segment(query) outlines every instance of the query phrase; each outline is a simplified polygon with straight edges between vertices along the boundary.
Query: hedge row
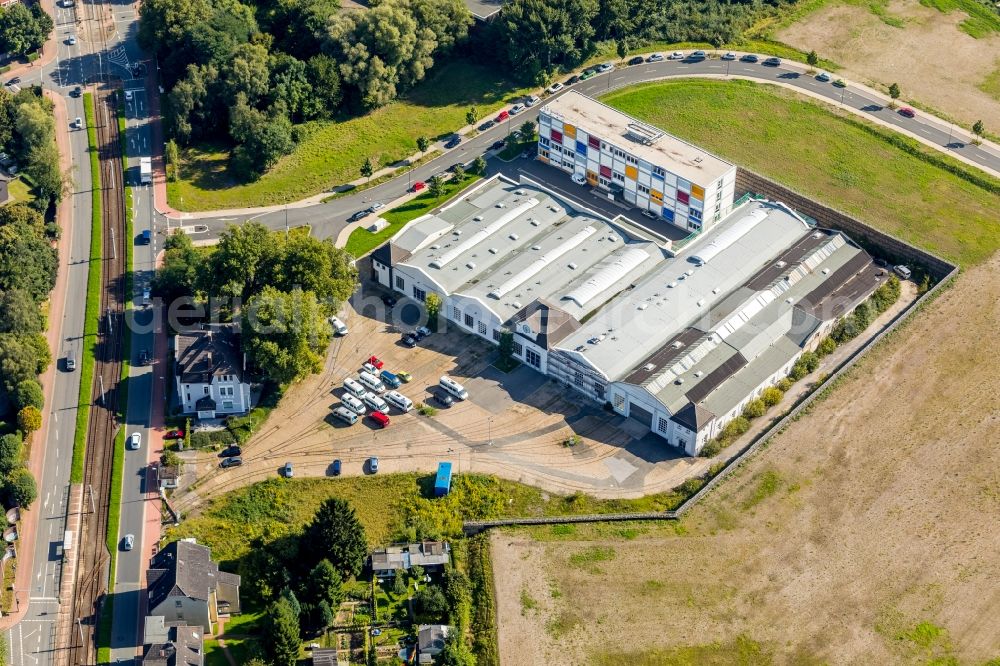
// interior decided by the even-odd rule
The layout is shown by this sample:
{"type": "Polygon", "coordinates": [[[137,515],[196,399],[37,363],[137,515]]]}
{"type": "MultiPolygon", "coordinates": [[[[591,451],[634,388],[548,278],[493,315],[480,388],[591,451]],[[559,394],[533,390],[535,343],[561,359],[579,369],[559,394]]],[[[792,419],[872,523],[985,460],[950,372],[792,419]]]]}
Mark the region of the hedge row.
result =
{"type": "Polygon", "coordinates": [[[469,577],[471,582],[473,605],[472,625],[473,639],[473,650],[478,666],[500,666],[498,646],[495,593],[491,554],[488,533],[483,533],[469,538],[467,544],[469,562],[469,577]]]}

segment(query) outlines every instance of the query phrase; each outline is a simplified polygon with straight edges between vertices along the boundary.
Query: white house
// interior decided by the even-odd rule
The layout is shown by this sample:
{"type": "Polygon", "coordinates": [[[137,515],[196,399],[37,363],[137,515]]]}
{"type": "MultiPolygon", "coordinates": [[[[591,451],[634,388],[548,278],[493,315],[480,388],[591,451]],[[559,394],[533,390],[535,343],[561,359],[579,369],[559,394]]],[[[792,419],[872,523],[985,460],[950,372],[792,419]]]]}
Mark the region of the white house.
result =
{"type": "Polygon", "coordinates": [[[247,413],[251,407],[250,386],[245,376],[238,334],[235,325],[212,326],[203,330],[181,333],[175,337],[174,364],[175,383],[178,403],[185,414],[195,414],[200,419],[210,419],[222,416],[247,413]]]}

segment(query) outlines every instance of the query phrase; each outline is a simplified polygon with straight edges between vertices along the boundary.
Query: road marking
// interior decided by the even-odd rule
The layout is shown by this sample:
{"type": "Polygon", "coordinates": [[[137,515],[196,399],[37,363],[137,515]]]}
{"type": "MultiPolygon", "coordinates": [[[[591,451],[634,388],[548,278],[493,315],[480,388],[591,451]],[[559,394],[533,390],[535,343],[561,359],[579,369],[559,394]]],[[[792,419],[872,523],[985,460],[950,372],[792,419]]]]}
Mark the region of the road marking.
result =
{"type": "Polygon", "coordinates": [[[28,598],[31,601],[47,602],[51,602],[58,603],[59,599],[55,597],[32,596],[28,598]]]}

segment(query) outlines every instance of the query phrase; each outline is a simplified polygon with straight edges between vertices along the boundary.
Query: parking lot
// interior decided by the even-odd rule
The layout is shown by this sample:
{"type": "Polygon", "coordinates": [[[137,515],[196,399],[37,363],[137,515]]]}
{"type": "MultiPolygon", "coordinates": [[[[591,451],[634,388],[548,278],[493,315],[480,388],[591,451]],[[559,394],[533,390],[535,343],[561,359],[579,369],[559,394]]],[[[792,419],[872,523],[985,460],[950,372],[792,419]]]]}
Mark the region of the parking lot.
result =
{"type": "MultiPolygon", "coordinates": [[[[703,459],[681,458],[638,424],[606,412],[569,389],[524,366],[505,374],[491,365],[497,358],[496,347],[458,331],[436,332],[409,349],[401,343],[401,334],[415,325],[387,323],[386,309],[370,291],[362,314],[350,306],[340,313],[351,332],[334,339],[323,371],[290,389],[261,429],[243,449],[244,466],[222,471],[214,453],[188,453],[187,484],[175,494],[179,510],[190,511],[204,498],[279,474],[286,462],[292,463],[295,476],[332,476],[333,460],[340,459],[344,475],[369,474],[368,459],[373,455],[379,458],[379,473],[411,471],[433,472],[440,461],[452,460],[456,472],[490,473],[558,492],[582,491],[603,497],[632,497],[670,489],[709,462],[703,459]],[[333,417],[332,410],[341,405],[344,378],[357,377],[362,365],[372,354],[382,359],[385,370],[410,372],[413,379],[398,390],[415,403],[429,404],[437,410],[432,416],[390,409],[391,424],[382,430],[367,416],[350,425],[333,417]],[[469,391],[469,399],[444,408],[430,398],[441,376],[448,374],[469,391]],[[564,444],[573,434],[581,439],[573,447],[564,444]]],[[[393,310],[394,318],[412,321],[417,309],[404,301],[393,310]]]]}

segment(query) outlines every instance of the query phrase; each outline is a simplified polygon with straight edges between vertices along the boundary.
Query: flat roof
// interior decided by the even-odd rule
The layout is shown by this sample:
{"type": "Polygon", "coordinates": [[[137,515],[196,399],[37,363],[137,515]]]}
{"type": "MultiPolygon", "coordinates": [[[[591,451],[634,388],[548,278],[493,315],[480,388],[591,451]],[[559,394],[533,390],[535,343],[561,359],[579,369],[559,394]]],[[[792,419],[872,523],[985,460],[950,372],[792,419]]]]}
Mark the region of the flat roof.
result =
{"type": "Polygon", "coordinates": [[[736,166],[698,147],[572,89],[544,105],[540,111],[559,118],[564,122],[596,134],[601,138],[638,157],[703,187],[713,183],[736,166]],[[648,137],[641,137],[635,127],[652,131],[648,137]]]}
{"type": "Polygon", "coordinates": [[[464,0],[465,5],[473,17],[480,20],[486,20],[501,10],[504,3],[504,0],[464,0]]]}

